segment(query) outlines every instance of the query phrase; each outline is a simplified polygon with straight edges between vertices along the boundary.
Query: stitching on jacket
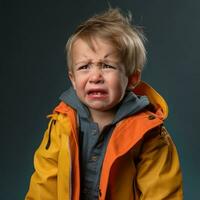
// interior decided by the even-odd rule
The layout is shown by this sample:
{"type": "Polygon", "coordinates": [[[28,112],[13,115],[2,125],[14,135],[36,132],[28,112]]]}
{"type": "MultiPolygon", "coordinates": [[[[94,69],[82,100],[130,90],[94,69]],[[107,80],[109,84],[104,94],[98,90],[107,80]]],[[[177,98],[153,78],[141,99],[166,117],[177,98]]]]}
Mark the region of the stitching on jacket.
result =
{"type": "Polygon", "coordinates": [[[56,120],[53,119],[51,122],[48,135],[48,140],[45,148],[47,149],[45,150],[48,150],[50,146],[51,142],[51,133],[52,125],[54,124],[55,126],[56,120]]]}

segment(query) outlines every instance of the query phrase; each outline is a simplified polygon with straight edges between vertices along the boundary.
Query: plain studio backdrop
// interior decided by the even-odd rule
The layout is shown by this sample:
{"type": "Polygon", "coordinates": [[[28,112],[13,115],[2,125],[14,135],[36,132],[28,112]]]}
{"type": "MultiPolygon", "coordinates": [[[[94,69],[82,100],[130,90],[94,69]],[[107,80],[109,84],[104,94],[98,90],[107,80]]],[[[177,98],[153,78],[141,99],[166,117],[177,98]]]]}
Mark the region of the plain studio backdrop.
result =
{"type": "MultiPolygon", "coordinates": [[[[42,138],[48,122],[46,117],[58,103],[60,94],[69,87],[65,63],[64,46],[68,38],[78,24],[92,15],[108,8],[106,1],[88,0],[33,1],[25,0],[11,1],[1,0],[0,4],[1,22],[0,30],[1,38],[0,85],[1,102],[0,106],[1,116],[0,175],[1,179],[0,200],[23,199],[28,188],[30,177],[33,171],[33,155],[42,138]]],[[[200,137],[199,132],[200,108],[199,110],[200,96],[199,84],[200,78],[200,54],[199,49],[200,37],[200,0],[194,0],[150,0],[113,0],[109,2],[114,7],[120,7],[124,12],[131,11],[136,25],[142,26],[148,40],[146,44],[148,55],[148,61],[143,72],[143,79],[159,91],[169,104],[169,116],[166,125],[178,149],[183,172],[185,200],[199,199],[200,162],[199,157],[200,147],[199,143],[200,137]]]]}

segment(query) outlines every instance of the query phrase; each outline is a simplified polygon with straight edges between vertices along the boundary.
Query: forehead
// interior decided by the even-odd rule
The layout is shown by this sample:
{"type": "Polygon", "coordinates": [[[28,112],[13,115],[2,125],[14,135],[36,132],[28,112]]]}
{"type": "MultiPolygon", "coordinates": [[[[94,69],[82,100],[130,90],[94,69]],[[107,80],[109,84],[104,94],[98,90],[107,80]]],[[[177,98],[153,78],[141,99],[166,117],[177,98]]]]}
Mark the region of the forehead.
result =
{"type": "Polygon", "coordinates": [[[103,57],[107,56],[108,57],[118,57],[118,53],[117,49],[113,43],[112,45],[112,42],[108,40],[99,38],[100,37],[95,37],[87,39],[79,38],[78,38],[73,42],[71,50],[71,54],[72,60],[81,57],[98,56],[103,57]]]}

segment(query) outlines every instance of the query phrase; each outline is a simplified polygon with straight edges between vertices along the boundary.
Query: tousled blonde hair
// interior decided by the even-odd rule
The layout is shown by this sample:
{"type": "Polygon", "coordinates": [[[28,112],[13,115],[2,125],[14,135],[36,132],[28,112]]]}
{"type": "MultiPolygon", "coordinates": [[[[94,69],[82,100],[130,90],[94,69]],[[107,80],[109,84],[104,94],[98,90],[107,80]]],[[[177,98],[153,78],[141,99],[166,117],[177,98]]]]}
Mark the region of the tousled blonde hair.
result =
{"type": "Polygon", "coordinates": [[[124,16],[118,8],[112,9],[111,8],[103,13],[95,15],[79,25],[67,42],[65,49],[68,68],[68,71],[72,71],[73,67],[71,61],[71,52],[74,42],[79,38],[80,38],[87,42],[90,47],[93,48],[92,39],[98,37],[106,40],[110,42],[115,46],[121,58],[121,60],[125,67],[126,75],[128,76],[132,75],[136,71],[142,71],[143,68],[146,61],[146,51],[144,45],[145,38],[142,32],[135,26],[131,25],[131,16],[124,16]]]}

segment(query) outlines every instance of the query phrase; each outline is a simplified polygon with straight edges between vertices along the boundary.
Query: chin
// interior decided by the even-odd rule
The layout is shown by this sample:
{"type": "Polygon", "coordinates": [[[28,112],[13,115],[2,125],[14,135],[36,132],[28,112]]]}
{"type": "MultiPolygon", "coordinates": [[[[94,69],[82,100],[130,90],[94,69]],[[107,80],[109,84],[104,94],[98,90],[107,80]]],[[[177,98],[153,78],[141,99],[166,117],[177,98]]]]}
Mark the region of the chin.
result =
{"type": "Polygon", "coordinates": [[[100,105],[96,106],[98,105],[94,106],[95,105],[91,106],[93,105],[88,105],[88,108],[96,111],[103,112],[109,111],[114,110],[112,109],[116,106],[112,105],[100,105]]]}

